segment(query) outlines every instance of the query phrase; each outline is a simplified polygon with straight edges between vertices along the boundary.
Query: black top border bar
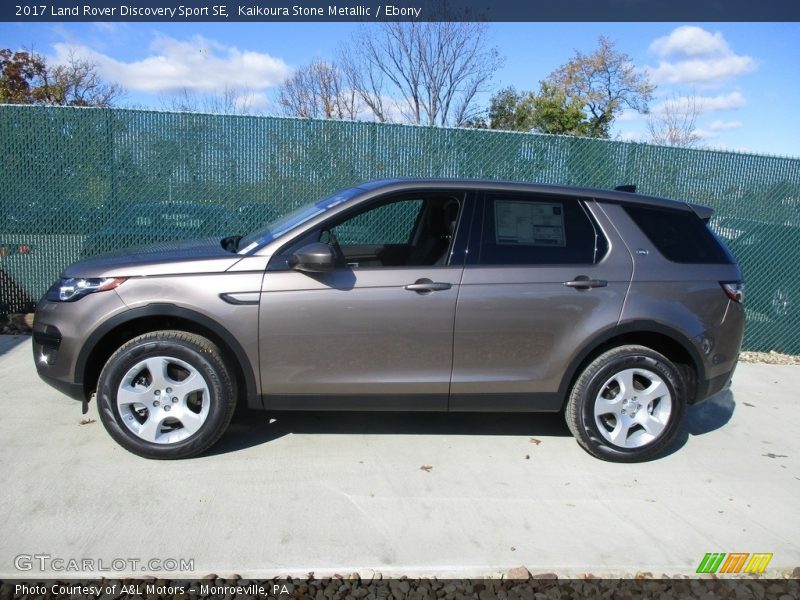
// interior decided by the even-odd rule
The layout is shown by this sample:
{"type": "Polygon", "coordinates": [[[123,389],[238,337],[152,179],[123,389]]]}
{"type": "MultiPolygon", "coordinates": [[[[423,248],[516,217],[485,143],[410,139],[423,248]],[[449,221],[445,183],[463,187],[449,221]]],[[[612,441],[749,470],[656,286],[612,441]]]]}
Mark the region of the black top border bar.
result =
{"type": "Polygon", "coordinates": [[[15,22],[341,22],[408,21],[567,22],[666,22],[670,21],[721,22],[800,22],[800,2],[792,0],[673,0],[669,3],[650,0],[318,0],[10,0],[0,4],[0,21],[15,22]]]}

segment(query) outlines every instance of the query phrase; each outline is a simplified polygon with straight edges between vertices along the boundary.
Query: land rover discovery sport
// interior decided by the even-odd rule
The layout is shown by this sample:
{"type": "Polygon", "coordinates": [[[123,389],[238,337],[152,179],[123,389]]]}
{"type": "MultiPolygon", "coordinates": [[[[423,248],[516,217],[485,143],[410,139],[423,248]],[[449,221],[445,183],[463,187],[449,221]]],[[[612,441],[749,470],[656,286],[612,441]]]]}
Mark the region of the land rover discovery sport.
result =
{"type": "Polygon", "coordinates": [[[562,411],[576,440],[594,456],[615,461],[640,461],[660,454],[678,433],[686,405],[702,400],[730,383],[744,332],[740,267],[705,225],[713,212],[704,207],[620,191],[469,180],[384,180],[360,185],[307,205],[245,237],[164,244],[95,257],[69,266],[38,305],[34,327],[34,359],[42,379],[85,404],[94,393],[102,422],[112,437],[129,451],[148,458],[180,458],[202,453],[224,433],[237,405],[266,410],[495,411],[562,411]]]}

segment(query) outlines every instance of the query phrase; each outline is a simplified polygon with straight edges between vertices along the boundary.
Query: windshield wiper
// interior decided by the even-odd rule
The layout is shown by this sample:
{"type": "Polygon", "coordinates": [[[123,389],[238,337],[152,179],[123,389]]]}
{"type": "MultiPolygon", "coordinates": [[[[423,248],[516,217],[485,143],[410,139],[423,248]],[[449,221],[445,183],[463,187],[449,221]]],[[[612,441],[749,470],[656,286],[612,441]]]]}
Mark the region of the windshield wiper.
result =
{"type": "Polygon", "coordinates": [[[239,235],[234,236],[229,236],[221,240],[221,246],[227,251],[234,253],[238,251],[239,243],[243,236],[239,235]]]}

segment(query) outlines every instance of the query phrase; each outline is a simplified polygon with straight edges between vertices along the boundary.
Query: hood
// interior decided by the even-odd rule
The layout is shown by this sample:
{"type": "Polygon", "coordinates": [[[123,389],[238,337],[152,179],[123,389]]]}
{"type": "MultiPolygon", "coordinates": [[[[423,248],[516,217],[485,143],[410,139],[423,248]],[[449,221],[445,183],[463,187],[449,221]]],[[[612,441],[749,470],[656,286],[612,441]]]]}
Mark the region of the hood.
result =
{"type": "Polygon", "coordinates": [[[129,249],[114,253],[100,255],[74,263],[65,269],[63,276],[73,277],[149,276],[224,272],[243,257],[223,249],[219,239],[202,240],[162,243],[129,249]]]}

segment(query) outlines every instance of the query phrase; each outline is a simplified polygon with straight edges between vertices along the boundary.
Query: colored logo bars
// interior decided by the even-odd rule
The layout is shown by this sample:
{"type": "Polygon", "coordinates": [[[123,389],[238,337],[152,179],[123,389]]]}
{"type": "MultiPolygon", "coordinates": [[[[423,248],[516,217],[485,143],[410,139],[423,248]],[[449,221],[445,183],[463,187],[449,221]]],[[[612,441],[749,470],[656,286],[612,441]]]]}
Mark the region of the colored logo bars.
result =
{"type": "Polygon", "coordinates": [[[740,573],[761,574],[764,572],[773,556],[773,553],[706,553],[704,557],[697,568],[696,573],[709,573],[736,574],[740,573]]]}

